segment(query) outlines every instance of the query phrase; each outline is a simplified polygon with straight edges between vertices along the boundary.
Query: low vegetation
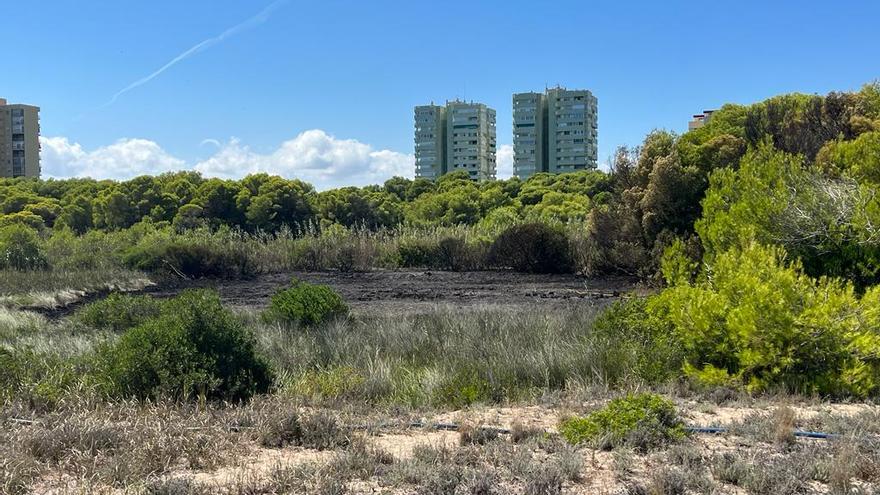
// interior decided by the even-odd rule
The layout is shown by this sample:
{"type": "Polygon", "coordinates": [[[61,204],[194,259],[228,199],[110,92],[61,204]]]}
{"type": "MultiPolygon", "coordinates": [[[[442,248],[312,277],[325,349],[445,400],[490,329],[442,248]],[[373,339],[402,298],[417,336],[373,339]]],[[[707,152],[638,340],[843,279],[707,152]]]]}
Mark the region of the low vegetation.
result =
{"type": "Polygon", "coordinates": [[[614,399],[601,409],[592,412],[586,416],[568,418],[561,423],[559,429],[561,435],[571,444],[589,443],[598,448],[607,449],[623,446],[628,446],[643,451],[664,446],[679,441],[685,437],[682,420],[680,419],[673,403],[655,394],[643,393],[614,399]]]}
{"type": "Polygon", "coordinates": [[[323,323],[345,314],[349,310],[341,297],[330,287],[322,285],[316,285],[294,280],[290,288],[282,290],[272,296],[269,308],[264,312],[263,317],[268,322],[276,321],[303,327],[308,327],[323,323]]]}
{"type": "Polygon", "coordinates": [[[123,333],[118,340],[100,347],[97,353],[96,379],[105,386],[109,395],[119,397],[188,399],[197,397],[235,401],[246,399],[257,393],[265,393],[271,384],[271,371],[268,363],[258,352],[253,334],[243,326],[240,320],[223,308],[217,295],[209,291],[187,291],[177,298],[164,304],[159,315],[123,333]]]}

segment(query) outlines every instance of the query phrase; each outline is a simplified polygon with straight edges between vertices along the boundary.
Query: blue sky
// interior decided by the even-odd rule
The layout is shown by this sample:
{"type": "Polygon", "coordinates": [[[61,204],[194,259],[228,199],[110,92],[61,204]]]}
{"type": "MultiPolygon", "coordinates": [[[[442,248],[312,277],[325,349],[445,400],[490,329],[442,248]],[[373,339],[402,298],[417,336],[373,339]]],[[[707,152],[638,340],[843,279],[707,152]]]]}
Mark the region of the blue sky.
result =
{"type": "MultiPolygon", "coordinates": [[[[60,1],[19,2],[14,9],[5,9],[6,27],[0,34],[5,50],[0,97],[41,106],[45,175],[87,175],[120,177],[194,167],[210,175],[235,176],[263,169],[312,181],[322,188],[379,181],[395,173],[411,174],[413,105],[461,97],[486,103],[497,110],[499,145],[511,144],[511,94],[556,85],[593,90],[599,101],[600,161],[604,162],[617,145],[635,145],[654,127],[683,131],[691,114],[729,102],[747,103],[785,92],[825,93],[832,90],[852,90],[880,76],[879,2],[562,2],[278,1],[264,16],[254,19],[271,1],[163,1],[74,2],[60,1]],[[114,95],[192,48],[237,26],[227,37],[214,41],[108,104],[114,95]]],[[[502,149],[499,167],[509,170],[509,156],[502,149]]]]}

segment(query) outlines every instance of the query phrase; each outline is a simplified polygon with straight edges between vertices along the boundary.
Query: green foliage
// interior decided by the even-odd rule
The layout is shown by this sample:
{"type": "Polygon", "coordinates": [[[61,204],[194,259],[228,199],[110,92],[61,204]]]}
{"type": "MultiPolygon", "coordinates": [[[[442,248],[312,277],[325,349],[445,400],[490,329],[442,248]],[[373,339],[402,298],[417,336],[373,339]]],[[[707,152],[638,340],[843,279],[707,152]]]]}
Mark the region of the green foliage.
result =
{"type": "Polygon", "coordinates": [[[240,243],[228,242],[220,236],[170,236],[163,233],[158,233],[143,240],[126,251],[124,257],[124,264],[131,268],[167,276],[182,276],[192,278],[208,277],[217,278],[246,278],[254,275],[258,270],[240,243]]]}
{"type": "Polygon", "coordinates": [[[433,405],[460,408],[481,402],[497,401],[498,397],[493,397],[493,387],[477,370],[470,368],[463,368],[448,375],[446,380],[435,390],[432,399],[433,405]]]}
{"type": "Polygon", "coordinates": [[[114,292],[105,298],[88,304],[77,311],[73,318],[77,321],[92,328],[109,330],[118,333],[140,325],[160,314],[163,302],[150,296],[136,296],[114,292]]]}
{"type": "Polygon", "coordinates": [[[708,259],[729,249],[746,247],[754,240],[764,244],[782,244],[791,255],[800,259],[807,273],[816,277],[825,275],[850,279],[861,289],[880,280],[877,263],[880,258],[880,244],[873,226],[880,217],[876,204],[876,189],[826,177],[814,169],[805,168],[801,158],[775,150],[769,143],[765,143],[743,157],[739,170],[721,169],[711,176],[711,186],[703,202],[703,216],[695,225],[708,259]]]}
{"type": "Polygon", "coordinates": [[[624,445],[633,447],[643,451],[666,446],[685,437],[684,426],[672,402],[655,394],[642,393],[618,398],[611,401],[604,407],[593,412],[584,417],[572,417],[561,422],[559,432],[567,441],[573,444],[589,443],[599,448],[609,449],[624,445]]]}
{"type": "MultiPolygon", "coordinates": [[[[66,358],[53,354],[37,352],[27,346],[21,346],[12,349],[0,347],[0,379],[0,402],[8,400],[18,400],[28,403],[30,407],[38,411],[52,410],[68,395],[68,391],[82,385],[83,364],[81,359],[66,358]]],[[[78,392],[84,394],[88,391],[81,387],[78,392]]]]}
{"type": "Polygon", "coordinates": [[[40,246],[40,240],[36,232],[32,229],[23,225],[11,225],[0,228],[0,269],[33,270],[47,267],[47,263],[40,246]]]}
{"type": "Polygon", "coordinates": [[[860,301],[850,284],[827,278],[814,279],[804,274],[800,263],[787,261],[783,249],[753,243],[741,249],[733,249],[717,255],[711,264],[707,264],[694,283],[681,282],[664,290],[650,301],[647,309],[650,316],[670,325],[685,354],[684,372],[698,383],[711,386],[736,382],[755,392],[778,386],[805,394],[868,396],[876,392],[879,382],[877,353],[880,348],[880,334],[876,327],[877,291],[872,288],[860,301]]]}
{"type": "Polygon", "coordinates": [[[155,399],[165,397],[187,400],[202,396],[211,399],[231,401],[245,400],[255,394],[267,392],[272,380],[272,373],[266,361],[257,353],[255,338],[234,315],[222,307],[218,294],[205,290],[190,290],[165,303],[159,316],[125,332],[116,342],[102,346],[98,352],[98,376],[111,396],[155,399]]]}
{"type": "Polygon", "coordinates": [[[306,327],[320,324],[347,313],[348,308],[340,296],[330,286],[309,284],[305,282],[293,280],[290,288],[281,291],[272,296],[270,304],[263,317],[268,321],[279,321],[306,327]]]}
{"type": "Polygon", "coordinates": [[[296,380],[286,392],[310,398],[337,399],[344,398],[352,394],[364,384],[365,378],[359,371],[349,366],[337,366],[326,369],[316,370],[309,370],[296,380]]]}
{"type": "Polygon", "coordinates": [[[819,153],[816,160],[817,166],[832,174],[844,174],[857,180],[875,185],[880,185],[880,131],[862,133],[858,138],[851,141],[832,141],[825,145],[819,153]]]}
{"type": "Polygon", "coordinates": [[[679,345],[667,322],[649,316],[647,310],[648,298],[633,298],[616,302],[602,312],[593,324],[591,332],[596,353],[590,357],[596,369],[603,373],[602,382],[612,386],[625,384],[629,382],[659,384],[679,375],[683,357],[679,345]]]}
{"type": "Polygon", "coordinates": [[[502,232],[495,240],[490,248],[489,259],[494,266],[511,267],[517,271],[533,273],[566,273],[572,271],[573,266],[567,238],[564,231],[560,228],[541,223],[528,223],[511,227],[502,232]]]}

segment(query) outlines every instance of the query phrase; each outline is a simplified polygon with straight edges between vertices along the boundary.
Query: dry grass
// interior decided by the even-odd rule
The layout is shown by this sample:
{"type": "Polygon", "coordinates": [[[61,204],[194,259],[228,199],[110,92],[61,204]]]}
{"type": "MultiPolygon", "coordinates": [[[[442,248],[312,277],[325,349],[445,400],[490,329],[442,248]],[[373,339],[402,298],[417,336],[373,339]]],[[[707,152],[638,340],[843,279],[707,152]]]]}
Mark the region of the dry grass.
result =
{"type": "Polygon", "coordinates": [[[44,308],[49,309],[65,306],[78,301],[90,293],[104,291],[134,291],[142,289],[153,283],[141,273],[119,268],[105,269],[28,271],[0,270],[0,307],[15,308],[44,308]]]}
{"type": "MultiPolygon", "coordinates": [[[[57,488],[59,493],[100,493],[105,490],[163,494],[219,493],[236,494],[271,493],[402,493],[669,494],[754,493],[758,494],[867,493],[880,487],[880,445],[875,441],[844,440],[833,442],[797,438],[790,444],[778,445],[772,435],[781,414],[762,413],[764,424],[752,431],[719,437],[698,436],[664,450],[644,454],[625,449],[608,453],[565,444],[550,430],[506,424],[466,427],[441,444],[431,429],[353,429],[348,426],[374,423],[399,424],[411,415],[362,416],[357,410],[339,411],[316,409],[274,395],[240,405],[205,405],[111,403],[38,414],[21,405],[8,405],[0,416],[0,493],[20,494],[57,488]],[[396,438],[405,435],[413,447],[389,453],[381,446],[386,435],[396,438]],[[487,426],[511,428],[511,434],[500,434],[487,426]],[[761,442],[740,435],[753,434],[763,429],[761,442]]],[[[828,414],[820,421],[861,428],[866,417],[844,418],[828,414]]],[[[534,414],[525,407],[522,414],[534,414]]],[[[473,410],[474,417],[486,417],[473,410]]]]}

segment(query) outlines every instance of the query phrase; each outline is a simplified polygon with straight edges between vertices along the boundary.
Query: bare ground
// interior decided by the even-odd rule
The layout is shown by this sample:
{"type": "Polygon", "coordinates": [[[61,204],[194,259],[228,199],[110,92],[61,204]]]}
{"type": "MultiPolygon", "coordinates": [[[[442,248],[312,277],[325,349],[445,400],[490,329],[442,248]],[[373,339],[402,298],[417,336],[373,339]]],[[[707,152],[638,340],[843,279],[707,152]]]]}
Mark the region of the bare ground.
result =
{"type": "Polygon", "coordinates": [[[238,308],[264,308],[272,294],[290,284],[291,280],[296,279],[311,283],[328,285],[335,289],[357,313],[399,314],[425,311],[437,305],[452,305],[464,308],[487,305],[518,307],[536,302],[544,306],[588,302],[606,303],[632,291],[646,291],[639,287],[635,279],[623,277],[587,278],[574,275],[554,274],[527,274],[497,271],[461,272],[426,271],[379,271],[346,273],[326,271],[322,272],[294,272],[263,275],[251,280],[203,280],[179,282],[172,285],[159,286],[147,291],[157,297],[173,296],[185,288],[196,287],[211,287],[218,290],[225,304],[238,308]]]}

